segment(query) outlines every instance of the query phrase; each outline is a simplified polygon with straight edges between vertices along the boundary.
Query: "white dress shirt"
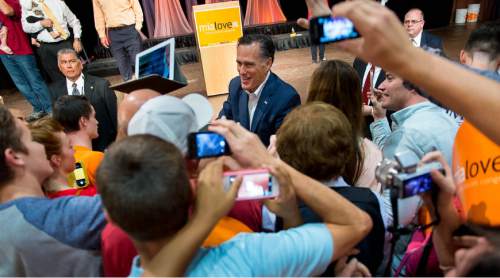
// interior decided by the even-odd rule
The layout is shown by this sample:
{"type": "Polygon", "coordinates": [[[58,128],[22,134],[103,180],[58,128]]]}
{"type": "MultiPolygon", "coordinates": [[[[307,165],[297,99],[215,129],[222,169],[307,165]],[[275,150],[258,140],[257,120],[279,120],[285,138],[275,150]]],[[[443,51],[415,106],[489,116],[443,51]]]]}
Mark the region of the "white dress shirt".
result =
{"type": "MultiPolygon", "coordinates": [[[[68,34],[70,34],[68,27],[68,25],[72,28],[75,38],[80,38],[82,31],[81,25],[78,19],[64,2],[60,0],[44,0],[45,3],[52,12],[64,31],[68,34]]],[[[30,16],[36,16],[33,11],[34,11],[31,4],[32,1],[38,5],[37,9],[41,9],[41,5],[38,0],[21,0],[20,2],[22,9],[22,24],[23,30],[27,33],[36,33],[40,31],[36,38],[36,39],[41,42],[52,43],[64,40],[60,37],[54,39],[46,29],[41,25],[40,21],[33,23],[26,22],[26,18],[30,16]]],[[[48,18],[46,14],[43,18],[48,18]]]]}
{"type": "Polygon", "coordinates": [[[267,74],[265,79],[253,93],[251,93],[245,90],[245,91],[249,96],[248,104],[249,122],[249,126],[251,129],[254,114],[262,91],[270,75],[270,70],[267,74]]]}
{"type": "Polygon", "coordinates": [[[76,87],[77,89],[80,93],[80,95],[85,95],[84,90],[84,78],[82,73],[79,78],[74,82],[69,80],[70,79],[66,79],[66,83],[68,92],[68,95],[73,95],[73,84],[76,83],[77,85],[76,87]]]}
{"type": "MultiPolygon", "coordinates": [[[[376,83],[380,74],[381,70],[381,68],[377,66],[375,66],[375,68],[373,78],[373,82],[372,87],[376,88],[376,83]]],[[[368,63],[365,70],[362,81],[362,87],[365,83],[366,79],[368,76],[370,69],[372,65],[371,63],[368,63]]]]}
{"type": "Polygon", "coordinates": [[[421,31],[416,37],[412,39],[410,37],[410,39],[412,42],[412,44],[414,40],[415,42],[414,46],[419,47],[421,46],[421,42],[422,36],[423,31],[421,31]]]}

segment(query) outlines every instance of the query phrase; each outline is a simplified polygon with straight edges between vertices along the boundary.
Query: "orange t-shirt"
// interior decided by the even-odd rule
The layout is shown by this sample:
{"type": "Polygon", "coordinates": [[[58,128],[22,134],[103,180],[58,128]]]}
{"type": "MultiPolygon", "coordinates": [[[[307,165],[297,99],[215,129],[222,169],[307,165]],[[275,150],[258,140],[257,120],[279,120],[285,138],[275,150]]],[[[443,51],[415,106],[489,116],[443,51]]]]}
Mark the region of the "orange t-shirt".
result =
{"type": "MultiPolygon", "coordinates": [[[[96,186],[96,173],[97,169],[101,162],[105,154],[101,152],[93,151],[87,147],[79,146],[74,146],[74,155],[76,163],[80,163],[84,169],[85,175],[88,180],[89,184],[88,186],[96,186]]],[[[74,178],[70,183],[70,184],[74,184],[74,178]]]]}

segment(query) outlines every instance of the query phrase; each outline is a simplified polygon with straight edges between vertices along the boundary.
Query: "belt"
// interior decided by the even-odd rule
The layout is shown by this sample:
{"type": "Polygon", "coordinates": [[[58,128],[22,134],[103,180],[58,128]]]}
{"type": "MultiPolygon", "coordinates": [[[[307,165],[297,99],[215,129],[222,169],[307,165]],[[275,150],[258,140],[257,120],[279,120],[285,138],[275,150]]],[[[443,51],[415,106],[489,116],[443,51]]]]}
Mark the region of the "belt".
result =
{"type": "Polygon", "coordinates": [[[69,37],[68,39],[55,42],[47,42],[39,41],[39,43],[44,44],[57,44],[65,42],[69,40],[69,37]]]}
{"type": "Polygon", "coordinates": [[[106,29],[111,30],[119,30],[128,28],[132,26],[136,26],[134,25],[126,25],[122,26],[114,27],[109,27],[106,29]]]}

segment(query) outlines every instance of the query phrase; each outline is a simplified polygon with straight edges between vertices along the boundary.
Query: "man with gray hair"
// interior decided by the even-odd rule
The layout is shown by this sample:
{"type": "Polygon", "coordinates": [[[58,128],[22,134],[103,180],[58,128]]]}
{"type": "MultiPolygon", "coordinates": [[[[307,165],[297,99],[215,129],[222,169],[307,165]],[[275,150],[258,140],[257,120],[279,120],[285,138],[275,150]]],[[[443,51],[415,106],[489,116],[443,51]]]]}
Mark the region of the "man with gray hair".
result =
{"type": "Polygon", "coordinates": [[[270,141],[270,136],[274,134],[279,128],[286,115],[294,108],[301,104],[300,96],[295,89],[272,72],[271,69],[274,59],[275,48],[272,40],[269,36],[260,34],[254,34],[252,35],[245,35],[238,40],[236,60],[238,75],[230,81],[228,90],[229,94],[227,99],[224,103],[218,117],[238,122],[244,127],[250,131],[258,135],[261,141],[267,146],[270,141]]]}
{"type": "Polygon", "coordinates": [[[87,97],[96,111],[96,118],[99,123],[98,131],[99,137],[93,140],[92,145],[94,151],[103,151],[115,140],[117,132],[117,100],[114,91],[110,89],[110,83],[105,79],[82,73],[83,66],[74,49],[62,49],[58,51],[57,57],[59,70],[65,76],[65,80],[55,82],[49,87],[52,101],[53,102],[59,97],[65,95],[83,95],[87,97]]]}

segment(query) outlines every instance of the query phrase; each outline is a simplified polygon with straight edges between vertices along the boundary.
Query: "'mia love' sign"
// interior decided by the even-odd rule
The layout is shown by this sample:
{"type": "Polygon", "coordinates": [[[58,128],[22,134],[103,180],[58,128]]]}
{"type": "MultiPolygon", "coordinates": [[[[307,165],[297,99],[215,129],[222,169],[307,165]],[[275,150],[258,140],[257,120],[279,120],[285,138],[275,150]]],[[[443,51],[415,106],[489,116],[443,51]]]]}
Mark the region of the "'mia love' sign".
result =
{"type": "Polygon", "coordinates": [[[458,188],[458,192],[462,203],[465,218],[471,223],[488,226],[496,226],[500,225],[500,202],[497,200],[500,192],[500,146],[491,141],[483,134],[468,122],[465,120],[456,135],[453,153],[453,164],[452,168],[455,182],[458,188]]]}
{"type": "Polygon", "coordinates": [[[243,35],[240,11],[240,6],[220,9],[215,8],[210,10],[196,11],[194,12],[195,18],[196,32],[198,40],[199,46],[202,47],[227,43],[234,43],[243,35]]]}

